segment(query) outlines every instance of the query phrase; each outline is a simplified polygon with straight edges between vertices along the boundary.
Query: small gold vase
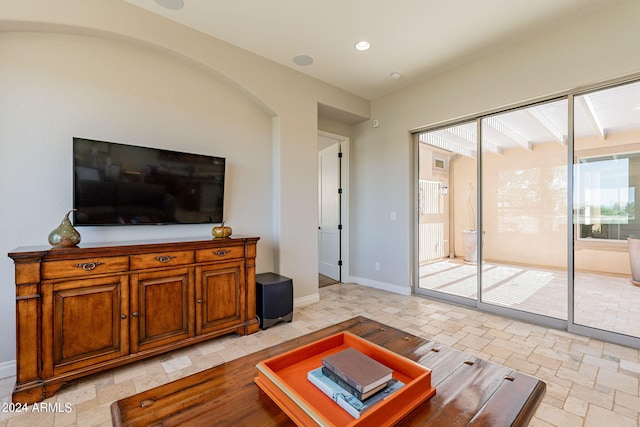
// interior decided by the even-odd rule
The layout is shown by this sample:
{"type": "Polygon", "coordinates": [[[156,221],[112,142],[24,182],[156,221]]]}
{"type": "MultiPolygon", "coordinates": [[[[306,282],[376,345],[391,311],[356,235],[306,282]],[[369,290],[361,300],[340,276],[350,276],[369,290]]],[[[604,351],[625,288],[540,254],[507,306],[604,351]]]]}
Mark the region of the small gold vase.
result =
{"type": "Polygon", "coordinates": [[[232,235],[232,231],[231,227],[225,225],[224,221],[223,221],[220,226],[213,227],[212,232],[213,237],[216,238],[226,238],[232,235]]]}
{"type": "Polygon", "coordinates": [[[69,219],[69,214],[77,209],[73,209],[66,213],[64,218],[58,227],[51,231],[48,237],[48,242],[55,248],[75,247],[81,242],[81,237],[78,231],[74,228],[69,219]]]}

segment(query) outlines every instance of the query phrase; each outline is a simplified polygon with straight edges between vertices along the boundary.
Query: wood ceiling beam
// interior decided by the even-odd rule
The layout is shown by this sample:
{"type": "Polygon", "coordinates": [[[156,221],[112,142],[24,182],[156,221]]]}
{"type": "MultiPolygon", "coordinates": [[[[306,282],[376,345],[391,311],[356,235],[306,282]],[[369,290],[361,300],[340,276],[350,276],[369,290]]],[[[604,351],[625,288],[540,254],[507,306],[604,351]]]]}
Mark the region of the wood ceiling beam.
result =
{"type": "Polygon", "coordinates": [[[495,117],[489,117],[483,120],[483,122],[488,127],[501,134],[518,145],[528,150],[528,151],[532,151],[533,147],[532,143],[511,128],[500,121],[495,117]]]}
{"type": "Polygon", "coordinates": [[[543,112],[541,108],[537,107],[533,107],[526,110],[527,113],[532,121],[533,121],[538,125],[545,129],[553,135],[554,139],[562,145],[566,145],[567,143],[568,136],[564,134],[554,126],[550,120],[546,116],[543,112]]]}
{"type": "MultiPolygon", "coordinates": [[[[456,127],[447,128],[445,131],[450,134],[461,139],[467,143],[472,143],[475,148],[476,144],[477,144],[476,138],[476,134],[462,127],[458,126],[456,127]]],[[[490,142],[485,141],[482,146],[489,151],[495,154],[502,155],[502,148],[490,142]]],[[[474,147],[474,152],[476,150],[474,147]]]]}
{"type": "Polygon", "coordinates": [[[600,140],[604,142],[606,139],[606,131],[602,125],[594,106],[590,99],[588,94],[580,96],[576,98],[582,107],[589,121],[593,128],[596,132],[600,140]]]}
{"type": "MultiPolygon", "coordinates": [[[[466,143],[464,144],[470,144],[474,147],[473,150],[474,152],[478,151],[475,149],[477,143],[476,138],[476,134],[460,126],[455,126],[445,129],[445,133],[446,132],[451,135],[460,139],[466,143]]],[[[483,148],[495,154],[502,155],[502,148],[496,144],[485,140],[483,144],[483,148]]]]}
{"type": "Polygon", "coordinates": [[[419,134],[419,141],[433,146],[438,148],[465,156],[475,158],[476,154],[475,148],[472,149],[461,144],[456,143],[441,137],[432,132],[427,133],[419,134]]]}

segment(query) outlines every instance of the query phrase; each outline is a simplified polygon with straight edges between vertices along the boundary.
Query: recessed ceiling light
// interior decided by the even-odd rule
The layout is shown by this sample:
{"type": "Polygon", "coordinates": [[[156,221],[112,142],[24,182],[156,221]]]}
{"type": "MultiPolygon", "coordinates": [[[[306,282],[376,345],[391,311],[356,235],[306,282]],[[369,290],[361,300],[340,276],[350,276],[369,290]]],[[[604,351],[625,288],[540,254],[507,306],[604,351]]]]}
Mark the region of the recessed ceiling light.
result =
{"type": "Polygon", "coordinates": [[[395,80],[399,79],[401,76],[402,75],[398,72],[392,72],[391,74],[390,72],[390,77],[395,80]]]}
{"type": "Polygon", "coordinates": [[[183,8],[184,6],[184,1],[182,0],[155,0],[156,3],[161,6],[168,9],[174,10],[178,10],[183,8]]]}
{"type": "Polygon", "coordinates": [[[298,55],[293,58],[293,62],[298,65],[301,66],[308,66],[312,64],[314,60],[311,56],[307,55],[298,55]]]}
{"type": "Polygon", "coordinates": [[[371,46],[369,42],[365,41],[360,41],[355,44],[355,48],[360,51],[364,51],[368,50],[371,46]]]}

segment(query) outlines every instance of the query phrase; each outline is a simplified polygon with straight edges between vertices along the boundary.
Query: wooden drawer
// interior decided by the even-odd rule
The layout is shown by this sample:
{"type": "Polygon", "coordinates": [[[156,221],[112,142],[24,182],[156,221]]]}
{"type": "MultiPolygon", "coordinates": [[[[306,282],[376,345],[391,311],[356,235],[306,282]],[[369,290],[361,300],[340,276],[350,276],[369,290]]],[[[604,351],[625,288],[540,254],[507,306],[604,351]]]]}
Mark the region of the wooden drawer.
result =
{"type": "Polygon", "coordinates": [[[172,266],[190,264],[194,262],[194,251],[176,251],[174,252],[162,252],[146,254],[134,255],[130,255],[131,266],[131,270],[135,270],[168,266],[172,266]]]}
{"type": "Polygon", "coordinates": [[[244,258],[244,246],[231,246],[229,247],[225,247],[210,249],[202,249],[196,251],[196,262],[203,262],[220,261],[229,259],[244,258]]]}
{"type": "Polygon", "coordinates": [[[129,256],[119,256],[117,257],[104,257],[82,259],[42,262],[42,279],[50,279],[75,277],[127,271],[129,267],[129,256]]]}

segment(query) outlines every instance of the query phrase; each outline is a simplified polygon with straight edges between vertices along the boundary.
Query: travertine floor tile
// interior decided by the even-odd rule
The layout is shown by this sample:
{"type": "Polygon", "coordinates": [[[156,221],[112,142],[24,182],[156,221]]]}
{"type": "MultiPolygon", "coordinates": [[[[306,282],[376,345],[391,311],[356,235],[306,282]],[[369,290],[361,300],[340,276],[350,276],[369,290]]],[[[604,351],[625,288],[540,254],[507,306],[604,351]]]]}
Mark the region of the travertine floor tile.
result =
{"type": "Polygon", "coordinates": [[[606,426],[629,427],[637,427],[638,418],[633,419],[606,409],[594,405],[590,405],[584,425],[586,427],[599,427],[606,426]]]}
{"type": "MultiPolygon", "coordinates": [[[[320,302],[295,309],[293,322],[280,324],[246,337],[231,335],[75,381],[44,402],[58,405],[63,410],[44,412],[0,412],[0,427],[29,426],[111,426],[109,407],[111,402],[302,335],[358,315],[363,315],[420,336],[464,351],[537,377],[547,383],[547,393],[531,422],[531,426],[605,426],[610,427],[640,425],[640,351],[633,349],[505,318],[415,296],[403,296],[352,284],[338,284],[320,288],[320,302]]],[[[15,378],[0,379],[0,402],[9,402],[15,378]]]]}

